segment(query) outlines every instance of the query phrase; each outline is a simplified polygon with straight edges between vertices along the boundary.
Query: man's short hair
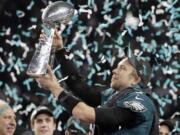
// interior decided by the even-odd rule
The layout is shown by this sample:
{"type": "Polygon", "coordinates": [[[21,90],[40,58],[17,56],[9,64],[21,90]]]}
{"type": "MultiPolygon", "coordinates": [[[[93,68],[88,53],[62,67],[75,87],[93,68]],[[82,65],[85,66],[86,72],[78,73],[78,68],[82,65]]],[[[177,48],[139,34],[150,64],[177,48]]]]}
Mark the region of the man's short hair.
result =
{"type": "Polygon", "coordinates": [[[172,121],[166,120],[160,122],[160,126],[163,126],[164,125],[168,127],[171,132],[173,129],[174,128],[172,123],[170,122],[172,121]]]}
{"type": "Polygon", "coordinates": [[[127,57],[129,62],[136,70],[138,75],[141,79],[141,82],[144,83],[142,84],[146,86],[147,85],[151,78],[152,69],[150,64],[147,59],[144,58],[139,56],[139,57],[134,55],[130,47],[130,46],[126,48],[125,49],[125,54],[127,57]]]}
{"type": "Polygon", "coordinates": [[[0,99],[0,115],[1,115],[6,112],[7,109],[11,108],[12,109],[9,105],[8,103],[3,100],[0,99]]]}
{"type": "Polygon", "coordinates": [[[55,119],[54,116],[50,109],[49,109],[45,106],[40,106],[38,107],[33,111],[31,115],[30,120],[32,122],[35,120],[38,115],[43,114],[47,114],[49,116],[53,117],[55,121],[55,119]]]}

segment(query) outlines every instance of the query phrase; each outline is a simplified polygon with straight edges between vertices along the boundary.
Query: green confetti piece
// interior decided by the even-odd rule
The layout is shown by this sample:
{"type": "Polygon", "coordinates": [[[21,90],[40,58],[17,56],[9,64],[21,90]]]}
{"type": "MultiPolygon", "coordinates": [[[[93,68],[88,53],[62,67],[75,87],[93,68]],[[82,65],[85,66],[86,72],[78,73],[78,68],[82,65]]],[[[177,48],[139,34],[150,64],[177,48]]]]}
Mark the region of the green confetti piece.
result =
{"type": "Polygon", "coordinates": [[[36,23],[37,22],[37,18],[33,17],[31,17],[30,20],[31,22],[36,23]]]}
{"type": "Polygon", "coordinates": [[[36,91],[35,95],[38,96],[46,97],[47,95],[45,93],[37,92],[36,91]]]}
{"type": "Polygon", "coordinates": [[[31,90],[31,86],[30,83],[34,81],[33,80],[32,78],[29,78],[23,81],[23,85],[25,85],[27,90],[30,91],[31,90]]]}
{"type": "Polygon", "coordinates": [[[25,12],[21,10],[16,10],[16,15],[20,18],[24,17],[25,16],[25,12]]]}
{"type": "Polygon", "coordinates": [[[31,10],[35,3],[33,0],[32,0],[28,6],[27,5],[27,10],[31,10]]]}

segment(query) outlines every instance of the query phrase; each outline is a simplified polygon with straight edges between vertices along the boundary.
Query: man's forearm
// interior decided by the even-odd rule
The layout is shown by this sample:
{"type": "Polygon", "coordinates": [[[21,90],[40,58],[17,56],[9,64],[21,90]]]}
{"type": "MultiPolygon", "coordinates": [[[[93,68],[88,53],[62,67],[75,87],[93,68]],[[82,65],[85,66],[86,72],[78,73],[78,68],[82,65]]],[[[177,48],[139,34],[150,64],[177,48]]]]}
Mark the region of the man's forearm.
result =
{"type": "Polygon", "coordinates": [[[72,112],[73,116],[78,119],[87,123],[95,123],[95,117],[96,119],[95,114],[95,108],[94,108],[90,106],[89,106],[83,102],[79,102],[73,109],[72,112]]]}
{"type": "Polygon", "coordinates": [[[69,113],[70,113],[75,117],[80,120],[90,123],[94,123],[95,121],[95,112],[94,108],[89,106],[85,103],[83,102],[79,99],[70,93],[66,91],[60,86],[55,88],[55,87],[51,89],[51,91],[53,94],[58,100],[66,109],[69,113]]]}
{"type": "Polygon", "coordinates": [[[78,70],[75,64],[72,60],[66,59],[65,56],[66,55],[69,53],[64,49],[60,51],[59,52],[57,55],[59,61],[61,65],[61,72],[64,76],[68,76],[68,77],[65,81],[68,87],[73,93],[74,94],[81,98],[81,99],[89,105],[93,106],[94,107],[99,106],[97,105],[101,104],[101,98],[100,87],[91,87],[87,86],[86,82],[84,78],[85,78],[84,74],[78,72],[78,70]]]}

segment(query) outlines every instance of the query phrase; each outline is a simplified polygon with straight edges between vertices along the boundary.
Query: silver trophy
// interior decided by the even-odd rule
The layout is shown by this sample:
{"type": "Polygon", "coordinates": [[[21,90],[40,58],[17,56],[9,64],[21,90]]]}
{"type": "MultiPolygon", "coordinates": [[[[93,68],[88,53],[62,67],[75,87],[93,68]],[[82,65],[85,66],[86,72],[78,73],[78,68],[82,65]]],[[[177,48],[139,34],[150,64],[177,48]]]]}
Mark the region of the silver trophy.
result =
{"type": "Polygon", "coordinates": [[[62,24],[67,25],[71,19],[74,14],[74,7],[70,4],[66,2],[60,1],[56,1],[58,2],[54,2],[47,6],[43,12],[42,16],[43,28],[44,31],[47,37],[44,42],[39,42],[39,44],[32,58],[27,70],[27,74],[31,76],[37,76],[46,74],[47,68],[47,66],[50,62],[51,66],[52,66],[54,59],[55,51],[51,48],[52,44],[54,32],[56,27],[60,27],[62,24]],[[52,59],[51,61],[49,60],[52,59]]]}

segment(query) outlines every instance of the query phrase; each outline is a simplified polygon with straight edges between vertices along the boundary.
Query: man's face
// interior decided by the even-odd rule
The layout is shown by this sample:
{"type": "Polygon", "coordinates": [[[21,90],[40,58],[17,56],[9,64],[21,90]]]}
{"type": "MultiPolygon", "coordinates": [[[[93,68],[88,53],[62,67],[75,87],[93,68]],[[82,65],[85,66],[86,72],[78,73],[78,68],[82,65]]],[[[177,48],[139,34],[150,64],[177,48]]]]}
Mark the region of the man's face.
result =
{"type": "Polygon", "coordinates": [[[160,128],[160,135],[169,135],[170,132],[168,127],[165,125],[161,125],[160,128]]]}
{"type": "Polygon", "coordinates": [[[115,89],[116,90],[118,90],[128,87],[136,82],[135,78],[132,76],[132,72],[135,70],[131,64],[129,63],[127,58],[124,58],[123,60],[119,62],[118,66],[114,69],[112,73],[113,73],[113,75],[111,81],[111,87],[115,89]]]}
{"type": "Polygon", "coordinates": [[[4,111],[0,112],[0,130],[0,135],[13,135],[15,131],[16,127],[16,119],[15,121],[16,117],[14,112],[11,108],[8,107],[4,108],[0,108],[0,111],[2,110],[4,111]]]}
{"type": "Polygon", "coordinates": [[[55,129],[56,126],[54,121],[53,117],[46,114],[39,114],[34,120],[32,124],[32,128],[35,134],[36,135],[53,135],[53,133],[55,129]]]}

